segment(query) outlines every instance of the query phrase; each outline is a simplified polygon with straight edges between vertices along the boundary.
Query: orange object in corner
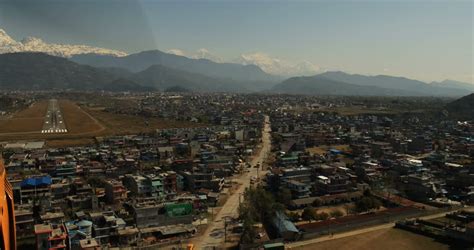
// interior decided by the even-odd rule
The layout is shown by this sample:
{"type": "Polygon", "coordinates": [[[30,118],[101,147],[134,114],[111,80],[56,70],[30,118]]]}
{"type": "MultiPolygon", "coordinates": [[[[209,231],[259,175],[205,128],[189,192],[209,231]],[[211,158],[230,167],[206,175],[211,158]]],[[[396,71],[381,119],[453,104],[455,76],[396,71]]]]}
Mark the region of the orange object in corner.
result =
{"type": "Polygon", "coordinates": [[[0,213],[1,221],[0,228],[1,226],[0,243],[0,249],[9,249],[16,250],[16,230],[14,210],[14,206],[12,186],[8,181],[6,175],[6,171],[4,167],[3,160],[0,155],[0,206],[1,204],[0,213]]]}

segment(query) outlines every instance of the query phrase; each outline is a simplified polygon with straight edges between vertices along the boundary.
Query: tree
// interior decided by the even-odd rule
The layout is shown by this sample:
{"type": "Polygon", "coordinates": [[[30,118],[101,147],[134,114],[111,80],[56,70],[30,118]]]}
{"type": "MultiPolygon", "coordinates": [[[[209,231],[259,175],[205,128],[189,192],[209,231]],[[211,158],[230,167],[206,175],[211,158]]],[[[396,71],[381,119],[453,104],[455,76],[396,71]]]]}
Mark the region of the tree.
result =
{"type": "Polygon", "coordinates": [[[105,182],[104,181],[104,180],[98,177],[96,177],[92,176],[87,179],[87,183],[92,187],[94,188],[98,188],[99,186],[99,188],[104,187],[105,182]]]}
{"type": "Polygon", "coordinates": [[[343,212],[337,209],[330,212],[331,217],[336,218],[342,217],[343,216],[343,212]]]}
{"type": "Polygon", "coordinates": [[[320,198],[316,198],[312,203],[313,208],[314,207],[318,207],[321,206],[323,202],[322,201],[320,198]]]}
{"type": "Polygon", "coordinates": [[[261,187],[253,188],[252,187],[245,190],[244,195],[244,202],[240,205],[239,210],[239,215],[242,216],[247,215],[251,217],[255,221],[259,222],[263,222],[268,219],[274,216],[277,211],[284,211],[284,206],[280,203],[276,202],[271,194],[261,187]]]}
{"type": "Polygon", "coordinates": [[[399,178],[399,174],[397,172],[393,171],[389,171],[383,176],[382,180],[383,186],[383,190],[387,195],[387,200],[390,200],[391,193],[394,188],[396,188],[397,179],[399,178]]]}
{"type": "Polygon", "coordinates": [[[322,212],[316,215],[317,219],[322,220],[327,220],[329,218],[329,214],[325,212],[322,212]]]}
{"type": "Polygon", "coordinates": [[[344,203],[343,206],[346,213],[346,215],[350,215],[351,214],[351,210],[353,209],[351,209],[349,204],[348,203],[344,203]]]}
{"type": "Polygon", "coordinates": [[[242,242],[247,244],[252,243],[253,243],[256,237],[256,231],[253,225],[256,223],[250,219],[252,218],[246,218],[244,219],[243,220],[243,227],[242,238],[242,242]]]}
{"type": "Polygon", "coordinates": [[[364,197],[368,197],[372,196],[371,190],[368,188],[364,190],[363,195],[364,197]]]}
{"type": "Polygon", "coordinates": [[[290,220],[294,222],[296,222],[300,220],[301,216],[296,212],[288,212],[287,215],[290,220]]]}
{"type": "Polygon", "coordinates": [[[246,189],[244,193],[244,201],[240,204],[239,209],[239,217],[243,222],[243,226],[242,243],[253,243],[256,236],[255,228],[252,226],[257,222],[264,222],[274,216],[277,211],[283,211],[284,207],[282,204],[275,201],[273,196],[268,192],[261,187],[253,188],[252,187],[246,189]]]}
{"type": "Polygon", "coordinates": [[[364,189],[363,197],[355,203],[355,210],[359,212],[364,212],[368,211],[372,209],[378,209],[383,204],[377,198],[373,196],[370,190],[371,189],[366,189],[365,191],[364,189]]]}
{"type": "Polygon", "coordinates": [[[276,199],[281,203],[287,206],[289,206],[292,199],[292,195],[290,190],[287,188],[281,188],[278,193],[276,199]]]}
{"type": "Polygon", "coordinates": [[[382,205],[381,201],[378,199],[374,197],[372,199],[372,209],[379,209],[382,205]]]}
{"type": "Polygon", "coordinates": [[[380,208],[381,204],[381,202],[377,199],[378,198],[365,196],[355,203],[356,209],[359,212],[364,212],[372,209],[376,209],[380,208]]]}
{"type": "Polygon", "coordinates": [[[276,215],[276,212],[280,211],[280,212],[285,210],[286,206],[281,203],[277,202],[274,202],[271,207],[272,213],[272,217],[275,213],[276,215]]]}
{"type": "Polygon", "coordinates": [[[369,210],[370,208],[370,198],[366,197],[363,197],[355,203],[356,210],[359,212],[364,212],[369,210]]]}
{"type": "Polygon", "coordinates": [[[312,220],[316,220],[317,216],[316,210],[312,207],[306,207],[303,211],[301,218],[304,220],[310,221],[312,220]]]}

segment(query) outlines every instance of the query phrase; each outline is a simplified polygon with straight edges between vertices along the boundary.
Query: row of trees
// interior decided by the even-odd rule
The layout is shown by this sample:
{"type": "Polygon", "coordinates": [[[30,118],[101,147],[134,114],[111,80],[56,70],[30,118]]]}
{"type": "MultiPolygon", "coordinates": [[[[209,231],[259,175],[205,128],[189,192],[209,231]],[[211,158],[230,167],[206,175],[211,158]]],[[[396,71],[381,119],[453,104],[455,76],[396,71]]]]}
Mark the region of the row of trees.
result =
{"type": "Polygon", "coordinates": [[[251,187],[247,188],[244,194],[244,201],[240,204],[239,209],[239,217],[242,221],[243,226],[242,243],[252,243],[256,237],[256,232],[253,224],[259,223],[263,223],[269,220],[274,216],[276,212],[284,210],[284,205],[276,201],[272,195],[261,187],[257,187],[255,188],[251,187]]]}
{"type": "Polygon", "coordinates": [[[382,205],[381,201],[372,195],[371,191],[368,189],[364,191],[364,196],[359,200],[355,203],[355,210],[358,212],[367,212],[367,211],[375,209],[375,210],[380,208],[382,205]]]}
{"type": "Polygon", "coordinates": [[[301,219],[306,221],[310,221],[315,220],[315,221],[322,220],[326,220],[330,218],[338,218],[344,216],[343,212],[337,209],[330,211],[330,213],[324,212],[317,212],[317,208],[316,210],[315,208],[310,206],[311,207],[306,207],[303,211],[301,215],[299,213],[295,212],[290,212],[287,214],[291,221],[298,221],[301,219]]]}
{"type": "MultiPolygon", "coordinates": [[[[291,193],[288,189],[284,188],[279,191],[275,197],[271,193],[266,191],[264,188],[259,186],[247,188],[244,194],[244,200],[239,206],[239,217],[242,221],[243,226],[242,243],[252,243],[256,236],[256,232],[254,226],[257,223],[263,223],[267,222],[279,211],[285,211],[285,205],[288,205],[291,200],[291,193]]],[[[320,199],[316,199],[313,203],[313,205],[304,209],[301,215],[295,212],[290,212],[287,214],[291,221],[299,221],[300,219],[308,221],[326,220],[330,218],[338,218],[343,216],[344,214],[341,210],[335,209],[329,212],[318,212],[315,207],[322,205],[322,201],[320,199]]],[[[364,212],[380,208],[381,204],[380,200],[373,196],[370,190],[366,190],[362,198],[355,203],[354,209],[358,212],[364,212]]]]}
{"type": "MultiPolygon", "coordinates": [[[[278,191],[277,196],[276,194],[277,201],[287,206],[289,206],[291,202],[292,198],[292,196],[291,191],[287,188],[280,188],[278,191]]],[[[313,202],[312,206],[315,207],[317,207],[323,205],[323,201],[319,198],[316,198],[313,202]]]]}

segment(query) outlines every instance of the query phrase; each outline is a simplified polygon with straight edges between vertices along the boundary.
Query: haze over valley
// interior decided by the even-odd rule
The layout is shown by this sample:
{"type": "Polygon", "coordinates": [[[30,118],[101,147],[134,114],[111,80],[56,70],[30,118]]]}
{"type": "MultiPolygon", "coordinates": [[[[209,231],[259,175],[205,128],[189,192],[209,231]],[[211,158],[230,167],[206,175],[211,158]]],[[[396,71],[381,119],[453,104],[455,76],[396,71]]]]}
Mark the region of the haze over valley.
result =
{"type": "MultiPolygon", "coordinates": [[[[179,87],[190,91],[205,92],[257,92],[313,95],[404,96],[461,96],[472,92],[474,88],[472,84],[448,80],[441,82],[428,83],[401,77],[394,77],[386,75],[369,76],[339,72],[326,72],[311,76],[295,76],[287,79],[283,76],[269,74],[256,65],[246,65],[235,63],[222,63],[203,58],[198,59],[167,53],[157,50],[145,51],[128,55],[123,52],[80,45],[62,45],[39,42],[34,46],[27,42],[15,42],[5,31],[0,30],[0,82],[2,88],[13,90],[17,89],[30,90],[91,90],[136,91],[152,90],[163,91],[172,87],[179,87]]],[[[31,37],[29,41],[40,40],[31,37]]]]}

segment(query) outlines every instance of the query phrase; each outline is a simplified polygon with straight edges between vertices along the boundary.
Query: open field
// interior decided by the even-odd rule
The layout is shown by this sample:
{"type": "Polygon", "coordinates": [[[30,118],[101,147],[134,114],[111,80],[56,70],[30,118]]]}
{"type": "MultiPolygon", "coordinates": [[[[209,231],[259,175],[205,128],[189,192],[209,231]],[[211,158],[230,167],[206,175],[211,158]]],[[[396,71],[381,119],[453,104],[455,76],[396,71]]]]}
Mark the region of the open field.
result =
{"type": "Polygon", "coordinates": [[[42,134],[41,132],[49,101],[45,100],[36,103],[24,110],[16,113],[11,116],[0,119],[0,140],[9,141],[23,140],[42,139],[46,140],[46,146],[54,147],[94,144],[94,137],[101,136],[114,135],[133,134],[147,132],[152,132],[157,129],[172,128],[195,127],[205,125],[189,122],[177,121],[154,118],[146,118],[138,116],[109,113],[100,108],[82,108],[72,101],[66,100],[59,100],[59,105],[68,133],[58,133],[42,134]]]}
{"type": "Polygon", "coordinates": [[[77,146],[81,146],[93,144],[96,141],[92,138],[80,138],[76,139],[72,138],[66,138],[64,139],[55,139],[47,140],[46,142],[46,146],[49,147],[60,147],[77,146]]]}
{"type": "Polygon", "coordinates": [[[397,250],[401,249],[408,250],[445,250],[450,249],[449,245],[444,244],[436,241],[431,238],[413,233],[398,229],[390,228],[386,228],[353,236],[317,243],[301,247],[295,247],[291,249],[301,250],[324,249],[370,250],[376,250],[380,249],[389,250],[397,250]]]}
{"type": "Polygon", "coordinates": [[[121,114],[116,114],[103,111],[99,109],[85,109],[90,114],[102,124],[106,127],[106,134],[130,134],[146,132],[152,132],[157,129],[174,128],[179,128],[194,127],[203,126],[203,124],[193,123],[194,122],[178,121],[168,120],[157,118],[146,118],[138,116],[129,115],[121,114]]]}
{"type": "MultiPolygon", "coordinates": [[[[106,128],[101,125],[92,117],[86,113],[74,103],[66,100],[60,100],[59,102],[62,115],[68,129],[68,133],[41,133],[48,105],[48,101],[46,100],[35,103],[27,109],[16,113],[10,117],[0,121],[0,140],[10,141],[15,140],[28,140],[35,139],[58,140],[62,140],[91,138],[106,128]]],[[[71,142],[66,142],[66,145],[71,145],[71,142]]],[[[48,142],[47,140],[47,145],[52,145],[48,142]]]]}
{"type": "Polygon", "coordinates": [[[105,129],[100,123],[84,111],[78,106],[72,102],[67,100],[60,100],[59,103],[67,126],[68,132],[71,134],[96,133],[100,132],[105,129]]]}
{"type": "Polygon", "coordinates": [[[305,150],[311,154],[316,154],[321,155],[326,154],[329,149],[335,149],[343,151],[349,151],[350,149],[349,145],[329,145],[331,146],[326,145],[322,145],[322,146],[308,148],[305,150]]]}
{"type": "Polygon", "coordinates": [[[42,101],[34,104],[28,108],[22,111],[16,113],[9,117],[4,118],[0,119],[0,134],[5,133],[39,132],[43,125],[44,118],[48,103],[47,101],[42,101]]]}

